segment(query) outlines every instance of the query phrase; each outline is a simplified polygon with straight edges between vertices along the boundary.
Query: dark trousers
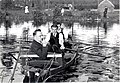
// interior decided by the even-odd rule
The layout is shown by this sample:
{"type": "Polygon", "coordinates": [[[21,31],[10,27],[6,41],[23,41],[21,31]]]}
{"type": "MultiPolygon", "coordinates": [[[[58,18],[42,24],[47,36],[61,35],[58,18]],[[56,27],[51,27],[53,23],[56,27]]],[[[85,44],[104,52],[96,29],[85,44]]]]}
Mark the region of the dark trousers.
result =
{"type": "Polygon", "coordinates": [[[60,47],[58,45],[52,44],[54,45],[48,45],[48,52],[62,53],[61,52],[60,47]]]}
{"type": "Polygon", "coordinates": [[[33,72],[29,72],[30,76],[27,76],[27,74],[23,80],[23,83],[30,83],[28,82],[32,83],[35,83],[36,77],[35,78],[35,73],[33,72]]]}
{"type": "Polygon", "coordinates": [[[66,48],[68,48],[72,49],[72,44],[68,42],[64,42],[65,49],[66,48]]]}

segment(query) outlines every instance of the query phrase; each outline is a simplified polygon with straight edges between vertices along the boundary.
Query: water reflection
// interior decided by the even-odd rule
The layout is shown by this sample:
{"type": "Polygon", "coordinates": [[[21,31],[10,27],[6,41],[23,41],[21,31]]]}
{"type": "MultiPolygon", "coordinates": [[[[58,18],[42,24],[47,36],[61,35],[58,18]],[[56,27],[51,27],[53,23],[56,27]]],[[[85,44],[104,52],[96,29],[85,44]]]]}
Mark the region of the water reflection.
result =
{"type": "Polygon", "coordinates": [[[115,45],[120,46],[120,32],[119,34],[120,30],[120,27],[119,29],[120,25],[118,24],[113,24],[112,28],[111,26],[109,32],[107,33],[107,37],[103,40],[109,43],[111,45],[115,45]]]}
{"type": "MultiPolygon", "coordinates": [[[[119,34],[120,30],[119,27],[120,25],[115,23],[114,24],[106,22],[95,22],[97,23],[93,23],[91,26],[88,22],[88,25],[81,25],[81,23],[72,23],[68,24],[66,23],[62,23],[61,27],[65,28],[64,29],[63,31],[65,34],[66,39],[67,38],[69,33],[70,34],[72,35],[73,33],[73,39],[74,37],[75,41],[80,41],[88,43],[98,44],[103,45],[103,44],[108,45],[116,45],[117,47],[118,43],[120,46],[120,32],[119,34]]],[[[29,37],[33,37],[32,36],[33,31],[37,28],[40,28],[45,36],[49,31],[50,28],[52,24],[52,22],[48,22],[45,24],[38,27],[34,27],[32,23],[34,22],[30,21],[29,22],[25,22],[17,25],[14,23],[12,24],[10,30],[9,28],[9,32],[10,36],[11,34],[13,35],[17,35],[17,38],[20,38],[22,36],[23,28],[29,28],[29,37]]],[[[5,29],[3,24],[2,23],[0,30],[0,35],[5,35],[5,29]]]]}
{"type": "Polygon", "coordinates": [[[89,27],[85,26],[83,28],[83,25],[77,24],[77,26],[75,22],[74,26],[74,30],[76,34],[76,36],[78,40],[79,41],[80,41],[88,43],[99,44],[104,45],[102,44],[107,45],[115,45],[116,47],[116,44],[118,44],[119,40],[118,40],[120,37],[118,30],[119,32],[119,29],[115,28],[120,26],[120,25],[115,23],[111,26],[111,23],[103,22],[104,23],[96,24],[98,26],[94,27],[93,26],[89,27]],[[114,42],[118,42],[116,43],[114,42]]]}
{"type": "Polygon", "coordinates": [[[103,25],[103,27],[105,31],[105,36],[107,33],[107,22],[104,22],[103,25]]]}

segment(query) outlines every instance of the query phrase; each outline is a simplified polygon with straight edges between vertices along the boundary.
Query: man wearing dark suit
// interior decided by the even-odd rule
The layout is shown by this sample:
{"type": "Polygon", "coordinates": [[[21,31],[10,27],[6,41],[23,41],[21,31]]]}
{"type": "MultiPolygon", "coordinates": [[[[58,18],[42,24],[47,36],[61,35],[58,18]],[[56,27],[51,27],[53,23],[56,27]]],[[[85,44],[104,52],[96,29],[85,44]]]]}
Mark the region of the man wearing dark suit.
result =
{"type": "Polygon", "coordinates": [[[56,52],[60,53],[61,52],[60,49],[64,49],[64,43],[63,34],[62,33],[58,33],[57,30],[58,30],[58,26],[54,24],[54,25],[51,26],[51,33],[47,34],[49,35],[49,38],[46,38],[50,41],[49,42],[48,48],[49,46],[48,51],[52,52],[56,52]]]}
{"type": "Polygon", "coordinates": [[[47,55],[47,45],[46,47],[47,43],[47,42],[43,40],[44,38],[40,29],[36,30],[35,30],[33,34],[34,39],[33,40],[30,51],[38,55],[40,59],[43,59],[41,60],[46,59],[47,55]]]}
{"type": "MultiPolygon", "coordinates": [[[[37,59],[38,60],[45,60],[47,57],[47,49],[48,51],[47,47],[47,43],[44,39],[44,37],[40,29],[38,29],[34,31],[33,36],[33,41],[31,45],[30,52],[31,53],[36,54],[40,57],[38,58],[37,59]]],[[[25,79],[24,77],[23,83],[25,83],[29,82],[29,79],[31,83],[34,83],[35,81],[35,73],[33,72],[29,72],[30,75],[29,76],[25,76],[25,79]]],[[[37,64],[42,65],[40,63],[36,61],[36,59],[37,58],[33,58],[30,60],[35,61],[37,62],[35,64],[29,63],[28,65],[35,67],[37,66],[35,65],[39,65],[37,64]]]]}

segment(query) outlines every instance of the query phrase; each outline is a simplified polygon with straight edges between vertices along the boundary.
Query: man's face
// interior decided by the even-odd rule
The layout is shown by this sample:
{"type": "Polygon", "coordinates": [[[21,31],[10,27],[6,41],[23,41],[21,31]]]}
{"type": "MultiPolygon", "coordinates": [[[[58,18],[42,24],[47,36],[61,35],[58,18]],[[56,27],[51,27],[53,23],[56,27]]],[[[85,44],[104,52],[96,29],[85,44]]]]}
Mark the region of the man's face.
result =
{"type": "Polygon", "coordinates": [[[57,27],[52,27],[52,33],[57,33],[57,27]]]}
{"type": "Polygon", "coordinates": [[[58,26],[58,30],[56,31],[61,32],[61,25],[60,24],[56,25],[58,26]]]}
{"type": "Polygon", "coordinates": [[[42,32],[38,31],[38,33],[37,31],[35,36],[38,41],[42,41],[43,40],[43,36],[42,32]]]}
{"type": "Polygon", "coordinates": [[[60,24],[56,25],[59,27],[57,28],[61,28],[61,25],[60,24]]]}

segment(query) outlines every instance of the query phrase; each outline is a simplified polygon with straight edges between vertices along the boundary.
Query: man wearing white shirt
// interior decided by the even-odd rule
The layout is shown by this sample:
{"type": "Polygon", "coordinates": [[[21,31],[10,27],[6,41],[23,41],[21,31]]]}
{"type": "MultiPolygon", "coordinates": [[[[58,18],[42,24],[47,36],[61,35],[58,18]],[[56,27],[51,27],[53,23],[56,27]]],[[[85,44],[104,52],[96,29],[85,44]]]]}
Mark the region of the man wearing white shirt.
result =
{"type": "Polygon", "coordinates": [[[52,24],[51,29],[52,30],[50,34],[49,32],[46,37],[47,37],[46,40],[47,42],[49,39],[48,51],[53,52],[60,52],[60,49],[64,49],[64,43],[63,34],[62,33],[58,33],[57,31],[58,27],[57,25],[53,25],[52,24]]]}

